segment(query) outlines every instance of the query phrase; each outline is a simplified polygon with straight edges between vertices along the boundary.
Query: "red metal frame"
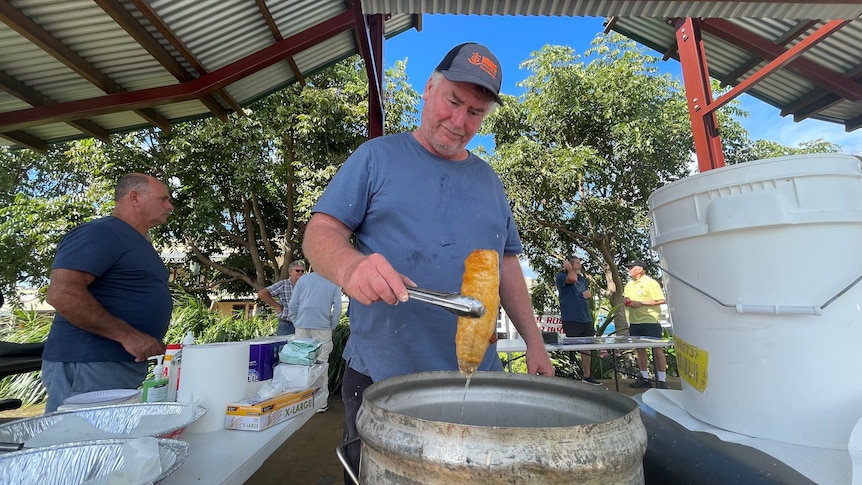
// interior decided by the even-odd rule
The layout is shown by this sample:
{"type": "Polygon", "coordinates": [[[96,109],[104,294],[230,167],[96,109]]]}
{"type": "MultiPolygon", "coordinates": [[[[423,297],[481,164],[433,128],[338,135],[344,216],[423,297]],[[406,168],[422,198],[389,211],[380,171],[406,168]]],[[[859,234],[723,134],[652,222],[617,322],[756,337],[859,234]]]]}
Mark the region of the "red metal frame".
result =
{"type": "MultiPolygon", "coordinates": [[[[721,141],[714,112],[778,69],[795,62],[806,65],[807,72],[819,75],[817,79],[824,78],[819,67],[800,57],[803,53],[847,24],[848,20],[835,20],[828,22],[791,48],[779,52],[780,47],[766,44],[762,39],[757,38],[721,19],[702,20],[682,17],[675,22],[676,36],[698,163],[698,170],[702,172],[725,165],[721,141]],[[706,58],[701,33],[702,26],[717,35],[719,29],[731,37],[736,45],[744,44],[747,50],[758,53],[759,57],[773,57],[771,61],[719,98],[713,101],[706,58]]],[[[826,76],[821,82],[842,88],[842,94],[853,100],[859,96],[852,84],[845,88],[846,81],[832,79],[826,76]]]]}
{"type": "Polygon", "coordinates": [[[706,58],[699,24],[699,20],[688,17],[677,20],[675,24],[677,41],[692,129],[699,171],[703,172],[712,169],[721,167],[725,165],[720,136],[714,111],[707,109],[712,103],[712,95],[706,58]]]}

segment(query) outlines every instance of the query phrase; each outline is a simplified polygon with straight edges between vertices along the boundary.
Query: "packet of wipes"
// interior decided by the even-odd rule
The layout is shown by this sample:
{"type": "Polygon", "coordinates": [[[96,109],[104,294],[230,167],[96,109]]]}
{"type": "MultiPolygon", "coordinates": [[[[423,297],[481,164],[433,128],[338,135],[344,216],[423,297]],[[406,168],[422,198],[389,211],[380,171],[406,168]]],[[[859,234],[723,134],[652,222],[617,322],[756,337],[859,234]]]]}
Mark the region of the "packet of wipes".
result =
{"type": "Polygon", "coordinates": [[[320,352],[321,340],[314,338],[295,338],[284,345],[279,353],[279,358],[280,362],[289,364],[310,365],[314,364],[320,352]]]}

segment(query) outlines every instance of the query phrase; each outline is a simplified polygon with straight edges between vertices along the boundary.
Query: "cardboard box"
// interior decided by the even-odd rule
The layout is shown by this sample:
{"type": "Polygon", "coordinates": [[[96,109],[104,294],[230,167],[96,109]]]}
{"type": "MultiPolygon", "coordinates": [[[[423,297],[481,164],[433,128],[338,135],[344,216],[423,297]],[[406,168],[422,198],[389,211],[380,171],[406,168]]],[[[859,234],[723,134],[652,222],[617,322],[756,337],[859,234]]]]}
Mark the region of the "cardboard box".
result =
{"type": "Polygon", "coordinates": [[[290,336],[276,336],[274,337],[263,337],[256,339],[249,340],[250,345],[249,356],[249,371],[248,378],[249,382],[270,380],[273,376],[273,369],[279,362],[279,352],[284,345],[289,341],[290,336]]]}
{"type": "Polygon", "coordinates": [[[286,392],[271,398],[254,397],[237,402],[227,404],[225,420],[225,429],[260,431],[304,413],[313,411],[314,405],[314,392],[311,388],[298,391],[286,392]]]}

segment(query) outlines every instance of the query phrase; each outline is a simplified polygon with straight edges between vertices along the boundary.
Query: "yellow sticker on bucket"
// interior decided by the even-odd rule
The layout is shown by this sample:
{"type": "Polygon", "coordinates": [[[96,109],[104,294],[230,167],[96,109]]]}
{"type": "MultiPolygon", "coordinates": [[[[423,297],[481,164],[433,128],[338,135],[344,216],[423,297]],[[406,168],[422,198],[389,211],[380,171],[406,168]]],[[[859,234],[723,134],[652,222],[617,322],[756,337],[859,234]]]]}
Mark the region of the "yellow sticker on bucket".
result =
{"type": "Polygon", "coordinates": [[[674,338],[674,345],[676,352],[678,370],[682,378],[691,386],[701,392],[706,389],[708,381],[708,352],[690,344],[676,336],[674,338]]]}

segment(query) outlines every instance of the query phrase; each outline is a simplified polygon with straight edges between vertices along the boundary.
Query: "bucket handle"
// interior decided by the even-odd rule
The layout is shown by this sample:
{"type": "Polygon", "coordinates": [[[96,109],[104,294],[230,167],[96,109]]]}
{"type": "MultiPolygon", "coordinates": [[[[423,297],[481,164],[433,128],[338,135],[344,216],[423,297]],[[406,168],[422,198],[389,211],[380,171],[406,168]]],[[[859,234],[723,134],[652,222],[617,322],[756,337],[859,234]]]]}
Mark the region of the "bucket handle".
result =
{"type": "Polygon", "coordinates": [[[733,305],[724,303],[711,295],[672,273],[662,266],[658,267],[664,272],[698,292],[714,301],[721,306],[729,308],[734,308],[740,314],[747,313],[777,315],[807,315],[820,316],[823,309],[824,309],[857,284],[862,280],[862,274],[851,283],[823,304],[819,306],[814,305],[810,306],[798,305],[763,305],[737,304],[733,305]]]}
{"type": "Polygon", "coordinates": [[[336,454],[339,460],[349,476],[353,481],[355,485],[359,485],[359,480],[356,474],[352,469],[347,461],[344,450],[346,447],[360,440],[360,437],[355,437],[351,439],[343,442],[339,444],[336,448],[336,454]]]}

